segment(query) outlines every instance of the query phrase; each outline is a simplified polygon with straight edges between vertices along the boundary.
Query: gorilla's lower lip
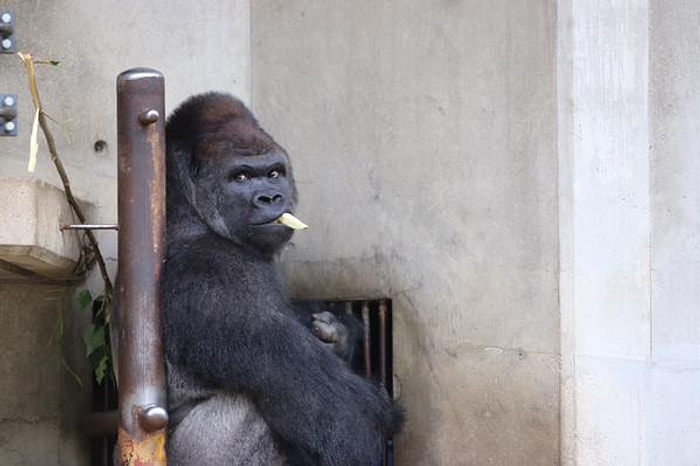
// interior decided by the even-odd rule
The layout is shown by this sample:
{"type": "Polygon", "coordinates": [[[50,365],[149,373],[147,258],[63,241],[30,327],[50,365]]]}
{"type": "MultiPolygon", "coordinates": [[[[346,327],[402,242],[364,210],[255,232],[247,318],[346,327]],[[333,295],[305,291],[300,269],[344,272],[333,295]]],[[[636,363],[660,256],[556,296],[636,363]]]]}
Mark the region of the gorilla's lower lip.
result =
{"type": "Polygon", "coordinates": [[[260,223],[250,224],[250,226],[255,227],[277,226],[284,226],[275,221],[277,220],[276,219],[274,220],[268,221],[260,223]]]}

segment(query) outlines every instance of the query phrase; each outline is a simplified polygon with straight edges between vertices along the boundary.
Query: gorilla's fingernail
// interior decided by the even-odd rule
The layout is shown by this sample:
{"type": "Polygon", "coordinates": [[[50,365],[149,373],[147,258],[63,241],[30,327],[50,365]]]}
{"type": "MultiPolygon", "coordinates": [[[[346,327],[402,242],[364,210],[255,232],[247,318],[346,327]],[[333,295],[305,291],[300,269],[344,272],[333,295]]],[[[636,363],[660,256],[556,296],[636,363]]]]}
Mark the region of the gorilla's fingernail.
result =
{"type": "Polygon", "coordinates": [[[284,225],[294,230],[301,230],[309,228],[307,225],[290,213],[285,213],[279,217],[276,222],[284,225]]]}

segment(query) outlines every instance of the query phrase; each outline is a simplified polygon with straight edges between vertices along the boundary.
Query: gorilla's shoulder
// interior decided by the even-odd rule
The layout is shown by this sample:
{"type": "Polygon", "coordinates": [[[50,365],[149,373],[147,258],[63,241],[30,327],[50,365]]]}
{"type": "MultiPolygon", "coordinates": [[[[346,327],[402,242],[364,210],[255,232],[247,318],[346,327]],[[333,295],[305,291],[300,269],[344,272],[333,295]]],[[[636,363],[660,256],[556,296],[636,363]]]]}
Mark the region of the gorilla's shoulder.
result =
{"type": "Polygon", "coordinates": [[[223,271],[239,269],[245,265],[244,259],[232,245],[228,241],[212,239],[205,239],[201,240],[184,242],[176,246],[172,246],[168,248],[166,264],[166,269],[177,270],[185,272],[188,277],[200,273],[209,273],[213,270],[217,270],[219,274],[223,271]]]}

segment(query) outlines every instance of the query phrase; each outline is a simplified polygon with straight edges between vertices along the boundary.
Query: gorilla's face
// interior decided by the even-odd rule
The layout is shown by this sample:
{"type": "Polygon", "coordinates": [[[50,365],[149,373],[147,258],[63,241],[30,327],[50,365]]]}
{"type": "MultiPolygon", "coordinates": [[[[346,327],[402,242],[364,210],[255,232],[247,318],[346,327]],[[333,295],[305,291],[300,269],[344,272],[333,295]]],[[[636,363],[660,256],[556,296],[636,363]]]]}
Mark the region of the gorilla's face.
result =
{"type": "Polygon", "coordinates": [[[168,211],[170,226],[184,230],[192,226],[192,219],[184,220],[177,216],[191,207],[206,226],[221,236],[244,248],[271,257],[291,238],[293,229],[275,222],[283,214],[293,212],[296,200],[296,191],[287,154],[259,125],[252,114],[241,101],[225,94],[209,93],[190,98],[173,113],[166,126],[168,190],[168,211]]]}
{"type": "Polygon", "coordinates": [[[268,152],[257,154],[251,154],[249,149],[213,147],[209,145],[204,153],[200,154],[198,166],[193,174],[195,206],[209,226],[222,236],[226,237],[238,244],[252,247],[265,255],[273,255],[291,238],[293,230],[277,222],[281,215],[293,212],[295,201],[295,191],[286,154],[277,146],[270,147],[268,152]],[[215,153],[209,153],[213,149],[215,153]]]}

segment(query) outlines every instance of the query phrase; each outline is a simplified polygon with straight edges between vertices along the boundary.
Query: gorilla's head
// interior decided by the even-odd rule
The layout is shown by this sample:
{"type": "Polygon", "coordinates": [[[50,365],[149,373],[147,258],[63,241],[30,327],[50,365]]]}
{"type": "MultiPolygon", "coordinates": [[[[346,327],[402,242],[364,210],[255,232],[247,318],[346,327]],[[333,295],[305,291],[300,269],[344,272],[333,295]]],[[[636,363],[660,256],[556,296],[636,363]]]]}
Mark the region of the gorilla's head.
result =
{"type": "Polygon", "coordinates": [[[261,129],[253,115],[241,101],[229,95],[217,93],[209,93],[191,97],[173,112],[166,125],[167,158],[168,228],[200,231],[203,226],[245,248],[250,248],[270,257],[292,237],[292,229],[277,222],[281,215],[293,211],[296,200],[296,191],[287,154],[270,136],[261,129]]]}

